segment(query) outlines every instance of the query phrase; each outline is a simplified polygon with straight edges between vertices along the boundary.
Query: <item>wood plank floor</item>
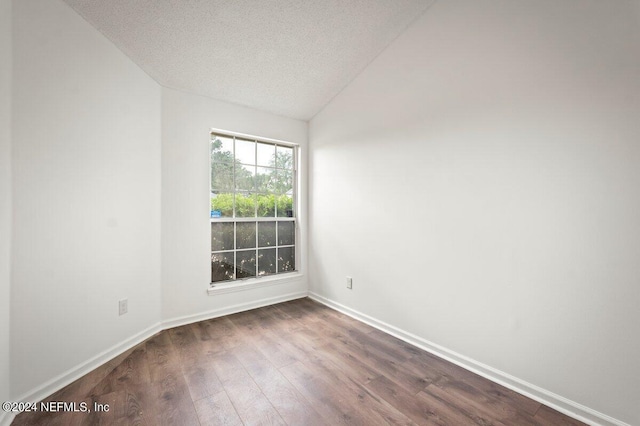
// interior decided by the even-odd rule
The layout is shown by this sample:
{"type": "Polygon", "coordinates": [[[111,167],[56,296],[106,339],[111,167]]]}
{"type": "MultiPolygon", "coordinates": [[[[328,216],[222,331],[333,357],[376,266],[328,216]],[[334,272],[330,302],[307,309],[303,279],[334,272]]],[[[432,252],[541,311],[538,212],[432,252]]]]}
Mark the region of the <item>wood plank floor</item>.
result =
{"type": "Polygon", "coordinates": [[[386,424],[419,425],[579,425],[583,424],[529,399],[309,299],[294,301],[175,328],[162,332],[54,394],[46,401],[84,402],[91,410],[95,403],[108,404],[109,412],[21,413],[12,425],[329,425],[382,425],[386,424]]]}

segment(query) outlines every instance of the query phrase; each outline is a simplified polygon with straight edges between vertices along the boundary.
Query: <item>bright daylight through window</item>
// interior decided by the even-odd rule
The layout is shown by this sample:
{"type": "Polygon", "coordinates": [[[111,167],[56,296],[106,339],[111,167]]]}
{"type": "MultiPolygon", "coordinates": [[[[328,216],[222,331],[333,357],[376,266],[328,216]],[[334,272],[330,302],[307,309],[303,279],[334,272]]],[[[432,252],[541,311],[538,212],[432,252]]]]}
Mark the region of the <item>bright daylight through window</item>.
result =
{"type": "Polygon", "coordinates": [[[296,146],[238,137],[212,132],[210,145],[211,284],[220,282],[292,272],[296,270],[296,214],[295,210],[296,190],[296,146]]]}

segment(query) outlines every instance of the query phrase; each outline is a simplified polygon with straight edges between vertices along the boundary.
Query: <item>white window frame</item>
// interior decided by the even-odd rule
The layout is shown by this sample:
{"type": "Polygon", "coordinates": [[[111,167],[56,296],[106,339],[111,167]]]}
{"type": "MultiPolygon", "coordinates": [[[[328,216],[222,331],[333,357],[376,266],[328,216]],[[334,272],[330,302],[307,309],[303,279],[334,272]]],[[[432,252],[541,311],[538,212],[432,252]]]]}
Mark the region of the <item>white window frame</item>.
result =
{"type": "MultiPolygon", "coordinates": [[[[299,184],[299,153],[300,145],[295,143],[236,132],[211,127],[209,134],[214,134],[225,137],[234,138],[234,146],[236,138],[287,147],[293,149],[293,183],[293,217],[278,217],[276,212],[276,217],[235,217],[235,202],[233,213],[234,217],[211,218],[209,213],[210,223],[220,223],[267,222],[290,221],[294,222],[295,235],[294,246],[294,252],[296,269],[293,271],[262,276],[256,276],[209,283],[208,294],[216,294],[247,290],[258,287],[287,283],[299,280],[302,275],[300,268],[301,262],[300,255],[301,239],[299,215],[300,209],[299,184]]],[[[209,162],[209,197],[211,193],[211,166],[209,162]]],[[[235,275],[235,263],[238,249],[234,247],[234,277],[235,275]]],[[[278,235],[278,228],[276,224],[276,242],[278,235]]],[[[234,225],[234,242],[236,235],[236,229],[234,225]]],[[[282,246],[277,245],[276,247],[291,247],[290,245],[282,246]]],[[[234,163],[234,183],[235,181],[235,161],[234,163]]],[[[234,198],[236,190],[234,184],[234,198]]],[[[258,245],[256,240],[256,249],[258,249],[258,245]]],[[[255,238],[258,239],[258,231],[255,238]]],[[[235,146],[234,148],[234,159],[235,157],[235,146]]]]}

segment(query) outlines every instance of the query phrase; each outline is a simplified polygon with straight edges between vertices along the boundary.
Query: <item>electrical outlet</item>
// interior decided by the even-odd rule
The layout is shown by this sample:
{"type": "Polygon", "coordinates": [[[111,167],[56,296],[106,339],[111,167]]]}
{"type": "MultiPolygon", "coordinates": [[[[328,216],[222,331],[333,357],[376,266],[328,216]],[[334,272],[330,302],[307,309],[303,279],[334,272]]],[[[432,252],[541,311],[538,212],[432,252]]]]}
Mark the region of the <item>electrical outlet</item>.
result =
{"type": "Polygon", "coordinates": [[[119,314],[120,316],[126,314],[128,311],[128,299],[121,299],[123,300],[119,300],[119,314]]]}
{"type": "Polygon", "coordinates": [[[346,279],[347,287],[348,289],[352,289],[352,277],[347,276],[346,279]]]}

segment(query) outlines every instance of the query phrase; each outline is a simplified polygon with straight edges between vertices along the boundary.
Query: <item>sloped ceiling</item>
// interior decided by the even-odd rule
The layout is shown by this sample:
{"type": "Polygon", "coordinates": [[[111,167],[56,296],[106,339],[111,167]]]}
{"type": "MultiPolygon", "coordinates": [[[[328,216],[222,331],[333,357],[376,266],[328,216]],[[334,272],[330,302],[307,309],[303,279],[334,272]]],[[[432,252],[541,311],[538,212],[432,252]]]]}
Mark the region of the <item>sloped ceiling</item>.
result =
{"type": "Polygon", "coordinates": [[[160,0],[63,0],[107,37],[153,78],[162,85],[307,121],[318,112],[416,18],[435,0],[160,0]]]}

